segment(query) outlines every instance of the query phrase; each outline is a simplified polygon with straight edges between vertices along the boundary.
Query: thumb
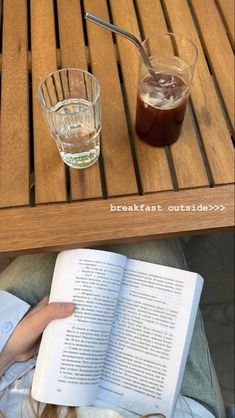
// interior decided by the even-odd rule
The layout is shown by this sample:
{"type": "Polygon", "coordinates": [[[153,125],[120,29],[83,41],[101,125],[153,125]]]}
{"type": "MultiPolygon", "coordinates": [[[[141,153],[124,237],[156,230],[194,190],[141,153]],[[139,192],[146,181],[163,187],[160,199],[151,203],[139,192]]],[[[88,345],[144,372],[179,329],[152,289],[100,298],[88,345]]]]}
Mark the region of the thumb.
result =
{"type": "Polygon", "coordinates": [[[43,307],[44,308],[40,311],[40,315],[44,314],[43,315],[43,319],[48,322],[47,323],[54,319],[57,319],[66,317],[72,314],[74,310],[75,304],[70,302],[52,302],[43,307]]]}
{"type": "Polygon", "coordinates": [[[74,303],[66,302],[52,302],[45,306],[41,309],[33,314],[30,319],[31,325],[31,326],[34,330],[35,334],[40,335],[51,320],[63,318],[70,316],[73,312],[74,308],[74,303]]]}

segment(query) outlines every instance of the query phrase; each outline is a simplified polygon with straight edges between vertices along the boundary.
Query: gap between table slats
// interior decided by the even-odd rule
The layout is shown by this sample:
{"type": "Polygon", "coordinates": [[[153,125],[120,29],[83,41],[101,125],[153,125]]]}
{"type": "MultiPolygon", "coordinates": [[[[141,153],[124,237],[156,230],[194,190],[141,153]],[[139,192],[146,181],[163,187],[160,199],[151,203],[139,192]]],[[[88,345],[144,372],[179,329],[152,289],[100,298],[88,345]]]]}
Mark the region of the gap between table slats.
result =
{"type": "Polygon", "coordinates": [[[199,0],[189,0],[201,33],[201,39],[220,92],[221,93],[225,108],[230,120],[231,125],[234,131],[234,88],[233,84],[234,74],[234,55],[223,24],[220,16],[213,0],[207,0],[206,2],[199,0]]]}
{"type": "Polygon", "coordinates": [[[1,160],[0,169],[0,207],[16,206],[29,204],[29,136],[28,113],[28,93],[27,38],[27,5],[26,0],[19,1],[13,0],[5,2],[3,11],[4,15],[3,23],[2,70],[1,109],[0,156],[1,160]],[[17,9],[17,19],[14,17],[17,9]]]}
{"type": "MultiPolygon", "coordinates": [[[[87,70],[87,66],[85,44],[83,30],[81,9],[78,0],[70,0],[69,8],[67,0],[58,0],[57,5],[59,32],[61,63],[61,68],[78,68],[87,70]]],[[[99,163],[97,163],[93,166],[84,170],[70,169],[71,189],[71,200],[77,200],[102,197],[102,192],[100,176],[99,163]]]]}
{"type": "Polygon", "coordinates": [[[32,60],[33,105],[34,150],[35,159],[34,163],[35,169],[35,181],[36,203],[58,202],[67,200],[66,184],[65,169],[58,152],[55,142],[51,137],[42,114],[37,97],[37,92],[40,81],[51,72],[57,69],[55,30],[53,0],[31,0],[31,38],[32,60]]]}
{"type": "MultiPolygon", "coordinates": [[[[216,147],[215,140],[213,144],[211,141],[211,149],[206,144],[206,138],[204,141],[204,146],[206,151],[207,157],[211,165],[211,161],[214,160],[212,164],[211,166],[213,167],[212,171],[214,179],[215,179],[215,175],[218,177],[217,175],[218,173],[214,171],[213,163],[216,168],[220,167],[220,172],[219,174],[220,178],[217,183],[221,184],[223,180],[221,180],[221,175],[223,172],[223,176],[226,180],[224,181],[228,183],[232,181],[232,170],[230,170],[232,162],[231,154],[230,154],[232,149],[230,145],[231,145],[231,141],[229,141],[229,136],[227,130],[226,130],[225,139],[225,143],[227,143],[228,147],[229,148],[223,147],[222,149],[220,146],[220,152],[218,157],[218,153],[212,152],[211,151],[210,158],[208,154],[208,149],[213,152],[213,148],[216,147]],[[227,165],[227,161],[228,162],[228,166],[224,171],[223,169],[225,165],[225,161],[227,165]],[[226,153],[228,158],[226,160],[226,153]],[[221,166],[221,162],[222,160],[222,164],[221,166]],[[222,155],[221,153],[222,150],[222,155]]],[[[90,183],[92,191],[90,196],[93,197],[99,197],[100,193],[99,184],[98,188],[93,185],[94,178],[97,182],[97,178],[95,173],[91,173],[91,177],[90,175],[88,180],[83,178],[84,174],[82,173],[77,175],[77,171],[74,176],[74,178],[72,173],[71,180],[72,188],[72,198],[74,199],[87,198],[89,194],[90,193],[87,193],[88,188],[87,187],[90,183]],[[82,179],[78,180],[78,179],[81,175],[82,179]],[[94,195],[91,194],[94,193],[94,195]]],[[[74,34],[73,38],[74,42],[77,35],[77,31],[81,31],[81,28],[79,24],[78,26],[78,19],[74,19],[74,34]]],[[[198,116],[199,114],[196,109],[195,111],[196,116],[197,114],[197,120],[199,123],[199,128],[201,133],[206,131],[205,127],[200,121],[198,116]]],[[[69,23],[67,20],[67,29],[66,26],[66,19],[65,17],[64,29],[65,31],[63,36],[61,32],[60,40],[62,43],[62,37],[66,35],[66,30],[69,30],[69,23]]],[[[65,1],[63,0],[58,0],[58,14],[60,8],[65,8],[65,1]]],[[[225,128],[225,124],[221,123],[220,124],[219,129],[217,132],[217,137],[219,136],[219,132],[223,131],[223,129],[225,133],[226,126],[225,128]]],[[[180,180],[180,173],[178,173],[179,186],[181,186],[181,188],[184,181],[184,177],[183,175],[183,180],[180,180]]],[[[174,147],[179,144],[179,156],[181,152],[180,141],[178,141],[178,144],[176,144],[170,149],[174,149],[174,147]]],[[[47,198],[45,201],[57,201],[61,201],[61,197],[58,199],[47,200],[47,198]]],[[[45,132],[46,136],[49,136],[47,128],[45,128],[45,132]]],[[[223,118],[222,117],[222,113],[220,110],[220,119],[220,123],[223,118]]],[[[174,22],[175,19],[175,14],[173,12],[172,18],[174,22]]],[[[174,154],[175,153],[172,153],[172,154],[173,161],[175,165],[174,154]]],[[[69,54],[71,58],[75,56],[77,54],[69,54]]],[[[216,115],[215,111],[214,113],[210,112],[212,117],[216,115]]],[[[27,71],[27,66],[28,68],[27,61],[27,56],[26,59],[26,73],[27,71]]],[[[219,139],[220,139],[224,140],[224,134],[223,136],[221,135],[219,139]]],[[[135,2],[140,5],[141,4],[141,0],[135,2]]],[[[87,49],[86,56],[89,57],[89,52],[87,49]]],[[[63,24],[62,22],[61,30],[63,33],[63,24]]],[[[39,182],[36,183],[37,187],[37,190],[39,190],[38,186],[39,182]]],[[[68,52],[68,48],[63,48],[65,49],[63,50],[68,52]]],[[[70,18],[70,24],[71,22],[71,18],[75,17],[72,15],[70,18]]],[[[216,96],[214,90],[212,88],[214,96],[216,96]]],[[[4,195],[3,194],[0,198],[0,203],[2,196],[5,199],[4,195]]],[[[45,202],[44,201],[40,202],[40,199],[37,200],[39,203],[45,202]]],[[[78,14],[81,11],[77,9],[76,8],[78,14]]],[[[117,55],[115,50],[115,56],[117,60],[117,55]]],[[[127,87],[127,92],[129,97],[129,91],[127,87]]],[[[183,167],[183,172],[182,170],[183,174],[185,170],[185,167],[183,167]]],[[[148,191],[148,187],[146,188],[145,186],[145,191],[148,191]]],[[[66,199],[66,194],[65,192],[65,196],[62,200],[66,199]]],[[[19,205],[24,204],[26,204],[21,202],[20,201],[19,205]]],[[[81,49],[79,51],[79,55],[81,55],[81,49]]],[[[71,170],[71,172],[75,173],[75,170],[71,170]]],[[[149,186],[149,179],[147,179],[147,182],[149,186]]],[[[6,202],[2,205],[6,207],[6,202]]],[[[27,49],[26,47],[26,55],[28,54],[27,49]]],[[[66,9],[66,18],[68,10],[66,9]]],[[[201,135],[204,139],[206,136],[201,135]]],[[[97,28],[95,29],[99,30],[103,29],[97,28]]],[[[216,99],[217,109],[218,107],[217,101],[216,99]]],[[[57,154],[57,149],[54,147],[56,151],[55,151],[57,154]]],[[[8,187],[7,193],[9,193],[9,189],[8,187]]],[[[65,66],[63,62],[62,60],[62,65],[65,66]]],[[[27,159],[28,157],[28,153],[24,154],[27,155],[27,159]]],[[[60,163],[60,158],[58,154],[59,161],[60,163]]],[[[168,7],[167,11],[171,8],[169,7],[168,7]]],[[[129,42],[126,40],[124,40],[124,42],[129,42]]],[[[62,56],[63,55],[63,51],[61,51],[62,56]]],[[[96,168],[95,167],[95,166],[91,168],[92,169],[96,168]]],[[[35,99],[35,93],[34,95],[34,101],[35,99]]],[[[189,184],[191,180],[189,178],[189,184]]],[[[20,196],[22,196],[22,193],[20,193],[20,196]]],[[[76,18],[78,15],[75,14],[76,18]]],[[[206,68],[206,64],[204,62],[205,66],[206,68]]],[[[208,133],[210,131],[207,131],[207,135],[208,133]]],[[[212,134],[211,136],[211,140],[212,140],[212,134]]],[[[28,193],[28,188],[27,190],[27,195],[28,193]]],[[[167,0],[166,1],[165,3],[167,4],[167,0]]],[[[144,16],[141,18],[144,19],[144,16]]],[[[180,22],[180,19],[177,21],[180,22]]],[[[177,156],[177,152],[176,150],[176,154],[177,156]]],[[[5,182],[5,178],[4,176],[4,180],[5,182]]],[[[18,191],[20,190],[18,187],[18,191]]],[[[50,197],[51,193],[49,193],[50,197]]],[[[145,146],[144,143],[143,146],[145,146]]],[[[141,177],[144,178],[144,176],[141,177]]],[[[156,190],[158,190],[157,187],[156,190]]],[[[33,8],[33,3],[32,6],[33,8]]],[[[155,6],[156,8],[156,3],[155,6]]],[[[171,6],[172,8],[172,3],[171,6]]],[[[81,37],[81,32],[80,35],[81,37]]],[[[85,51],[85,46],[84,49],[85,51]]],[[[84,56],[84,51],[83,54],[84,56]]],[[[67,56],[68,58],[68,53],[67,56]]],[[[188,119],[189,121],[189,116],[188,119]]],[[[133,122],[133,117],[132,120],[133,122]]],[[[28,174],[27,177],[28,179],[28,174]]],[[[63,18],[62,21],[63,22],[63,18]]],[[[81,48],[81,44],[80,47],[81,48]]]]}
{"type": "MultiPolygon", "coordinates": [[[[60,48],[57,48],[56,52],[57,58],[57,62],[58,68],[62,68],[61,57],[61,53],[60,48]]],[[[90,56],[89,49],[87,45],[85,45],[85,49],[86,59],[87,64],[90,68],[91,61],[90,60],[90,56]]],[[[27,64],[28,66],[28,71],[31,72],[32,68],[31,51],[30,49],[28,52],[27,64]]],[[[119,59],[117,51],[116,44],[114,44],[114,50],[116,59],[119,64],[119,59]]],[[[0,53],[0,73],[1,75],[2,67],[2,53],[0,53]]],[[[82,34],[85,35],[85,33],[82,34]]]]}
{"type": "MultiPolygon", "coordinates": [[[[196,187],[201,186],[208,186],[208,180],[197,138],[190,114],[189,109],[187,109],[180,137],[176,143],[169,148],[174,166],[179,189],[196,187]]],[[[156,26],[158,32],[167,32],[168,30],[167,25],[160,2],[153,0],[146,2],[142,0],[137,0],[136,5],[142,28],[144,38],[147,38],[156,31],[156,26]]],[[[161,55],[161,45],[156,45],[157,49],[156,53],[161,55]]],[[[169,40],[169,50],[171,52],[172,46],[169,40]]]]}
{"type": "MultiPolygon", "coordinates": [[[[101,86],[101,103],[102,121],[101,142],[107,190],[107,196],[113,196],[133,194],[138,193],[134,167],[131,150],[123,100],[118,71],[117,63],[111,33],[102,29],[87,21],[86,27],[87,27],[88,42],[91,60],[91,67],[92,71],[99,81],[101,86]]],[[[109,21],[108,9],[105,0],[101,0],[98,2],[94,0],[84,0],[84,11],[89,12],[102,18],[109,21]]]]}
{"type": "Polygon", "coordinates": [[[216,185],[231,183],[234,181],[233,170],[233,158],[234,152],[232,143],[223,115],[218,99],[204,55],[190,11],[186,0],[181,0],[177,3],[170,0],[163,0],[165,11],[168,15],[172,31],[176,33],[180,33],[190,39],[196,44],[199,53],[191,91],[191,98],[193,109],[203,144],[203,146],[210,168],[213,180],[216,185]]]}
{"type": "Polygon", "coordinates": [[[216,4],[220,12],[227,30],[230,41],[233,48],[234,50],[234,40],[235,34],[234,30],[235,26],[234,18],[235,14],[235,5],[234,0],[215,0],[215,4],[216,4]]]}
{"type": "MultiPolygon", "coordinates": [[[[142,187],[144,193],[156,191],[169,190],[173,189],[170,170],[167,159],[165,149],[151,147],[143,143],[138,137],[135,131],[135,115],[136,103],[137,83],[138,61],[138,54],[134,45],[124,38],[117,36],[116,39],[125,89],[132,130],[141,179],[142,187]]],[[[122,0],[117,1],[109,0],[113,23],[123,28],[132,33],[140,40],[140,34],[133,4],[133,2],[122,0]]]]}

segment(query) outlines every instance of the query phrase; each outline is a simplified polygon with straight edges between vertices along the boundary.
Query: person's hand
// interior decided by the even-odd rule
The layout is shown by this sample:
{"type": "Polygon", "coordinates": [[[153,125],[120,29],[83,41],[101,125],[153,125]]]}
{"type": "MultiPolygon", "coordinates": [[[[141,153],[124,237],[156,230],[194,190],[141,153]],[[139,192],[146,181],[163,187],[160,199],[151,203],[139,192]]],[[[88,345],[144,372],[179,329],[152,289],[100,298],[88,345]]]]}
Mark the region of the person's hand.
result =
{"type": "Polygon", "coordinates": [[[19,322],[6,344],[1,354],[2,358],[8,359],[8,366],[14,362],[25,361],[34,356],[38,351],[41,335],[48,323],[54,319],[64,318],[72,314],[74,309],[74,303],[64,303],[58,302],[48,303],[48,295],[42,301],[19,322]]]}

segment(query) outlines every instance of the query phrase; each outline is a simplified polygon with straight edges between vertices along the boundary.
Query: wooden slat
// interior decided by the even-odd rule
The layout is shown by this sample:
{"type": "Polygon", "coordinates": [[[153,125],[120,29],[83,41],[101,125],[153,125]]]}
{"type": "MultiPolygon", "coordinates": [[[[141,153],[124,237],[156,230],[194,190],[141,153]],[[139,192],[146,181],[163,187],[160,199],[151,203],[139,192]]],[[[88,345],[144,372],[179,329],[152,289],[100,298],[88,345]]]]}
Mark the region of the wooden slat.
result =
{"type": "Polygon", "coordinates": [[[234,152],[232,143],[214,87],[202,49],[189,8],[186,0],[180,0],[173,2],[170,0],[164,0],[166,8],[170,21],[171,27],[173,32],[182,34],[193,41],[196,45],[198,50],[198,58],[191,91],[191,97],[200,132],[202,137],[204,147],[210,167],[214,183],[219,184],[230,183],[234,181],[233,170],[233,158],[234,152]]]}
{"type": "Polygon", "coordinates": [[[2,86],[1,99],[1,112],[0,171],[0,207],[23,205],[29,204],[29,137],[28,114],[28,86],[27,63],[27,4],[26,0],[5,0],[4,5],[3,38],[2,86]],[[17,19],[14,17],[17,9],[17,19]]]}
{"type": "Polygon", "coordinates": [[[229,42],[222,22],[217,9],[213,0],[207,0],[206,2],[199,0],[191,0],[192,6],[197,19],[198,24],[200,28],[202,41],[214,75],[220,91],[222,95],[226,110],[229,116],[230,122],[234,130],[234,88],[233,84],[234,76],[234,58],[231,46],[229,42]]]}
{"type": "MultiPolygon", "coordinates": [[[[132,132],[134,139],[136,151],[140,172],[143,191],[146,193],[155,191],[168,190],[172,189],[172,182],[166,156],[164,149],[151,147],[142,142],[138,137],[135,131],[135,118],[136,106],[137,84],[138,62],[138,54],[134,45],[127,40],[117,35],[116,39],[125,88],[131,123],[132,132]]],[[[132,1],[120,0],[119,1],[111,0],[110,3],[113,19],[115,24],[132,33],[138,38],[140,39],[140,35],[134,8],[132,1]]]]}
{"type": "Polygon", "coordinates": [[[51,137],[47,127],[37,99],[37,92],[40,81],[49,73],[57,69],[54,19],[53,0],[31,0],[31,34],[32,66],[33,96],[33,115],[34,137],[35,167],[35,175],[36,203],[57,202],[66,200],[66,193],[65,172],[64,165],[59,155],[55,142],[51,137]]]}
{"type": "MultiPolygon", "coordinates": [[[[28,70],[30,73],[32,69],[31,56],[31,51],[28,51],[28,70]]],[[[88,46],[85,46],[85,51],[87,64],[90,65],[90,56],[88,46]]],[[[57,48],[57,61],[58,67],[61,67],[61,57],[60,50],[61,49],[57,48]]],[[[0,54],[0,73],[1,75],[2,67],[2,54],[0,54]]],[[[116,45],[114,45],[116,59],[118,62],[118,59],[116,45]]]]}
{"type": "Polygon", "coordinates": [[[230,41],[234,48],[234,40],[235,34],[234,30],[235,26],[234,18],[235,14],[235,5],[234,0],[216,0],[216,2],[217,6],[220,11],[220,12],[223,17],[230,41]]]}
{"type": "MultiPolygon", "coordinates": [[[[70,0],[68,8],[68,0],[58,0],[57,3],[58,14],[59,32],[61,59],[61,68],[78,68],[87,70],[86,54],[84,37],[83,32],[82,19],[80,6],[78,0],[70,0]]],[[[71,185],[71,190],[72,200],[77,200],[102,197],[102,192],[99,167],[98,161],[95,165],[87,169],[83,170],[70,169],[71,185]]]]}
{"type": "MultiPolygon", "coordinates": [[[[177,142],[170,147],[173,162],[177,179],[178,188],[188,188],[208,185],[208,180],[200,150],[192,121],[188,110],[187,109],[185,116],[181,134],[177,142]]],[[[141,25],[145,39],[147,38],[156,32],[156,27],[158,32],[167,32],[167,27],[161,5],[161,3],[154,0],[148,0],[147,2],[143,0],[137,0],[136,4],[141,21],[141,25]]],[[[172,48],[171,41],[169,44],[169,54],[172,48]]],[[[159,47],[158,42],[156,42],[156,46],[159,47]]],[[[164,42],[164,48],[167,46],[164,42]]]]}
{"type": "MultiPolygon", "coordinates": [[[[103,30],[95,25],[88,22],[87,25],[89,49],[90,51],[92,71],[99,80],[101,87],[102,135],[101,133],[102,143],[102,153],[104,160],[105,173],[108,196],[132,194],[137,193],[137,187],[129,140],[128,130],[126,121],[121,89],[119,81],[118,71],[112,39],[111,33],[103,30]]],[[[84,0],[85,11],[97,15],[105,20],[108,20],[108,12],[105,0],[95,1],[97,0],[84,0]]]]}
{"type": "MultiPolygon", "coordinates": [[[[95,200],[87,202],[76,202],[72,204],[41,205],[35,208],[23,208],[2,210],[0,220],[0,252],[2,256],[15,253],[50,251],[57,251],[70,248],[87,247],[121,242],[136,241],[154,238],[166,238],[189,234],[210,233],[220,228],[220,230],[231,229],[234,224],[234,206],[233,202],[234,192],[233,185],[210,188],[210,193],[200,188],[180,191],[176,193],[172,191],[159,193],[156,200],[156,194],[148,194],[141,197],[141,204],[148,206],[160,205],[162,210],[158,212],[154,211],[110,211],[110,200],[95,200]],[[193,207],[192,211],[176,210],[182,205],[193,207]],[[168,208],[176,207],[175,212],[168,208]]],[[[140,205],[139,195],[119,198],[112,198],[112,206],[125,205],[140,205]]]]}

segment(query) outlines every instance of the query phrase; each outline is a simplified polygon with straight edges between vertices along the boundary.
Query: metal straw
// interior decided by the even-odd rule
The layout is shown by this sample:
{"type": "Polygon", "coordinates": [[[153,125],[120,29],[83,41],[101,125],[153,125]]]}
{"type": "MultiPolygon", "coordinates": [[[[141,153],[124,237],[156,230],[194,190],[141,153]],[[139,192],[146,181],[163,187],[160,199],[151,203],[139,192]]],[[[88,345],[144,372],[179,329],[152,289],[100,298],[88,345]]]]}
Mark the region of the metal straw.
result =
{"type": "Polygon", "coordinates": [[[156,74],[148,57],[145,50],[142,45],[140,41],[132,34],[120,28],[91,14],[87,13],[86,12],[85,17],[88,21],[90,21],[102,27],[110,30],[115,33],[120,35],[126,38],[135,44],[137,47],[144,63],[148,69],[151,75],[155,78],[156,74]]]}

